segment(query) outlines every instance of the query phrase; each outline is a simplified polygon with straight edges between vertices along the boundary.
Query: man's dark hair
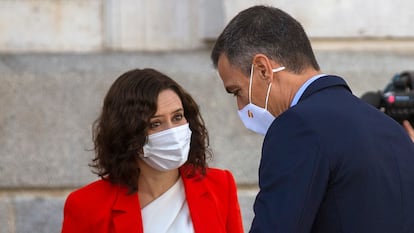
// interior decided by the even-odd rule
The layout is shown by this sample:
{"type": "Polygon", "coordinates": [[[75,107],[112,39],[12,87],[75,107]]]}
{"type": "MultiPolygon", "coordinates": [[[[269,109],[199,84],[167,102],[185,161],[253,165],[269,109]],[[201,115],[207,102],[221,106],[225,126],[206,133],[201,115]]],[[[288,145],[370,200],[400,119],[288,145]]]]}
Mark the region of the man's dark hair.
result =
{"type": "Polygon", "coordinates": [[[220,55],[225,54],[231,64],[239,68],[247,75],[249,74],[253,58],[255,55],[260,53],[281,64],[294,73],[301,73],[305,68],[310,66],[319,71],[319,66],[316,60],[309,40],[301,24],[288,14],[277,8],[265,6],[254,6],[242,11],[231,20],[217,39],[211,54],[211,59],[216,69],[220,55]]]}

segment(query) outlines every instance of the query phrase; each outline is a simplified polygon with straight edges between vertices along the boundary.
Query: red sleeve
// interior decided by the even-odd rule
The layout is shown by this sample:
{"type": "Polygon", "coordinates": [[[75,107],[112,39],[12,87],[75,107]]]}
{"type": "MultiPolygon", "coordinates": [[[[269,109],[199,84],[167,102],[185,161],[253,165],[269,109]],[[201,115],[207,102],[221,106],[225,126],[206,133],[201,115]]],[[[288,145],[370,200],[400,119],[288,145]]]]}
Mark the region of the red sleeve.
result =
{"type": "Polygon", "coordinates": [[[237,190],[236,184],[233,176],[230,172],[226,170],[227,177],[229,186],[229,209],[226,228],[228,233],[242,233],[244,232],[243,227],[241,213],[239,203],[238,201],[237,190]]]}
{"type": "Polygon", "coordinates": [[[65,203],[64,210],[64,217],[62,227],[62,233],[74,233],[85,232],[83,233],[89,232],[87,226],[86,219],[89,219],[83,214],[85,214],[83,210],[82,205],[80,201],[74,193],[71,193],[67,198],[65,203]]]}

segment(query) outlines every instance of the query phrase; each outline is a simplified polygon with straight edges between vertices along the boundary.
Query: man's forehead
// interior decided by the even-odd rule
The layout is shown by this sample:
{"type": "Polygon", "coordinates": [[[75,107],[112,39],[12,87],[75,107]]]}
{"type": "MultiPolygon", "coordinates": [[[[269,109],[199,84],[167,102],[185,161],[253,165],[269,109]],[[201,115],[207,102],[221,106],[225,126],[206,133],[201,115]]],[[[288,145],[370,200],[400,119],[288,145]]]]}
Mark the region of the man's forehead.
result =
{"type": "MultiPolygon", "coordinates": [[[[220,55],[217,66],[220,77],[223,79],[223,76],[231,76],[232,76],[233,79],[235,75],[239,76],[241,72],[241,70],[236,67],[237,66],[232,65],[225,54],[221,54],[223,55],[220,55]]],[[[225,78],[227,77],[224,77],[225,78]]]]}
{"type": "Polygon", "coordinates": [[[219,60],[218,63],[218,67],[217,74],[221,79],[223,83],[225,90],[229,93],[233,93],[237,90],[242,89],[248,81],[248,78],[246,78],[242,71],[235,66],[230,64],[230,63],[225,55],[221,55],[219,60]]]}
{"type": "Polygon", "coordinates": [[[222,68],[222,69],[225,68],[232,68],[232,66],[226,54],[223,53],[219,56],[217,65],[219,69],[222,68]]]}

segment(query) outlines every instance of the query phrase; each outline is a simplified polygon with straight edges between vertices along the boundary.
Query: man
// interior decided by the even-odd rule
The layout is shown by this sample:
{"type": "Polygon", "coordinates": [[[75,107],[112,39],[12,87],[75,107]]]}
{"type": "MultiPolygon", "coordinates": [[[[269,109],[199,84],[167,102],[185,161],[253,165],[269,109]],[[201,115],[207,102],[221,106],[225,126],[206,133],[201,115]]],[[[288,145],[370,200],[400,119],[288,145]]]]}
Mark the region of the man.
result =
{"type": "Polygon", "coordinates": [[[354,233],[414,233],[414,145],[404,130],[398,123],[352,94],[350,89],[342,78],[322,73],[313,53],[309,40],[302,27],[293,17],[276,8],[261,6],[254,6],[239,13],[226,27],[217,40],[212,52],[211,57],[227,91],[236,96],[240,117],[246,127],[260,134],[265,134],[259,171],[259,191],[254,204],[255,215],[250,232],[272,232],[295,233],[299,232],[354,233]]]}

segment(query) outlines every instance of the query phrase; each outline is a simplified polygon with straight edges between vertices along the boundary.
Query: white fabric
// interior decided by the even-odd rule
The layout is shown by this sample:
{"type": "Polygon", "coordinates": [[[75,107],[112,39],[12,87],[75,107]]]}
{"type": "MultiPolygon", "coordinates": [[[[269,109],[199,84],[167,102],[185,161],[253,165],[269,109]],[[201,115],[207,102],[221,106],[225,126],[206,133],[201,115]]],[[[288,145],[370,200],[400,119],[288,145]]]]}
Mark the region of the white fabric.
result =
{"type": "Polygon", "coordinates": [[[165,130],[148,136],[148,141],[143,147],[144,154],[140,155],[144,162],[145,162],[152,167],[160,171],[165,171],[175,169],[181,166],[187,161],[190,148],[191,135],[192,133],[189,127],[188,122],[186,124],[165,130]]]}
{"type": "MultiPolygon", "coordinates": [[[[258,134],[265,135],[275,118],[267,109],[268,101],[269,96],[272,83],[269,83],[265,102],[265,108],[260,107],[252,103],[252,82],[254,65],[252,63],[249,81],[249,90],[248,94],[249,102],[248,104],[238,111],[239,116],[246,128],[258,134]]],[[[278,68],[272,69],[274,73],[281,71],[285,69],[283,66],[278,68]]]]}
{"type": "Polygon", "coordinates": [[[192,223],[187,203],[185,195],[184,185],[181,178],[166,192],[143,208],[141,210],[144,233],[194,233],[194,229],[192,223]]]}

